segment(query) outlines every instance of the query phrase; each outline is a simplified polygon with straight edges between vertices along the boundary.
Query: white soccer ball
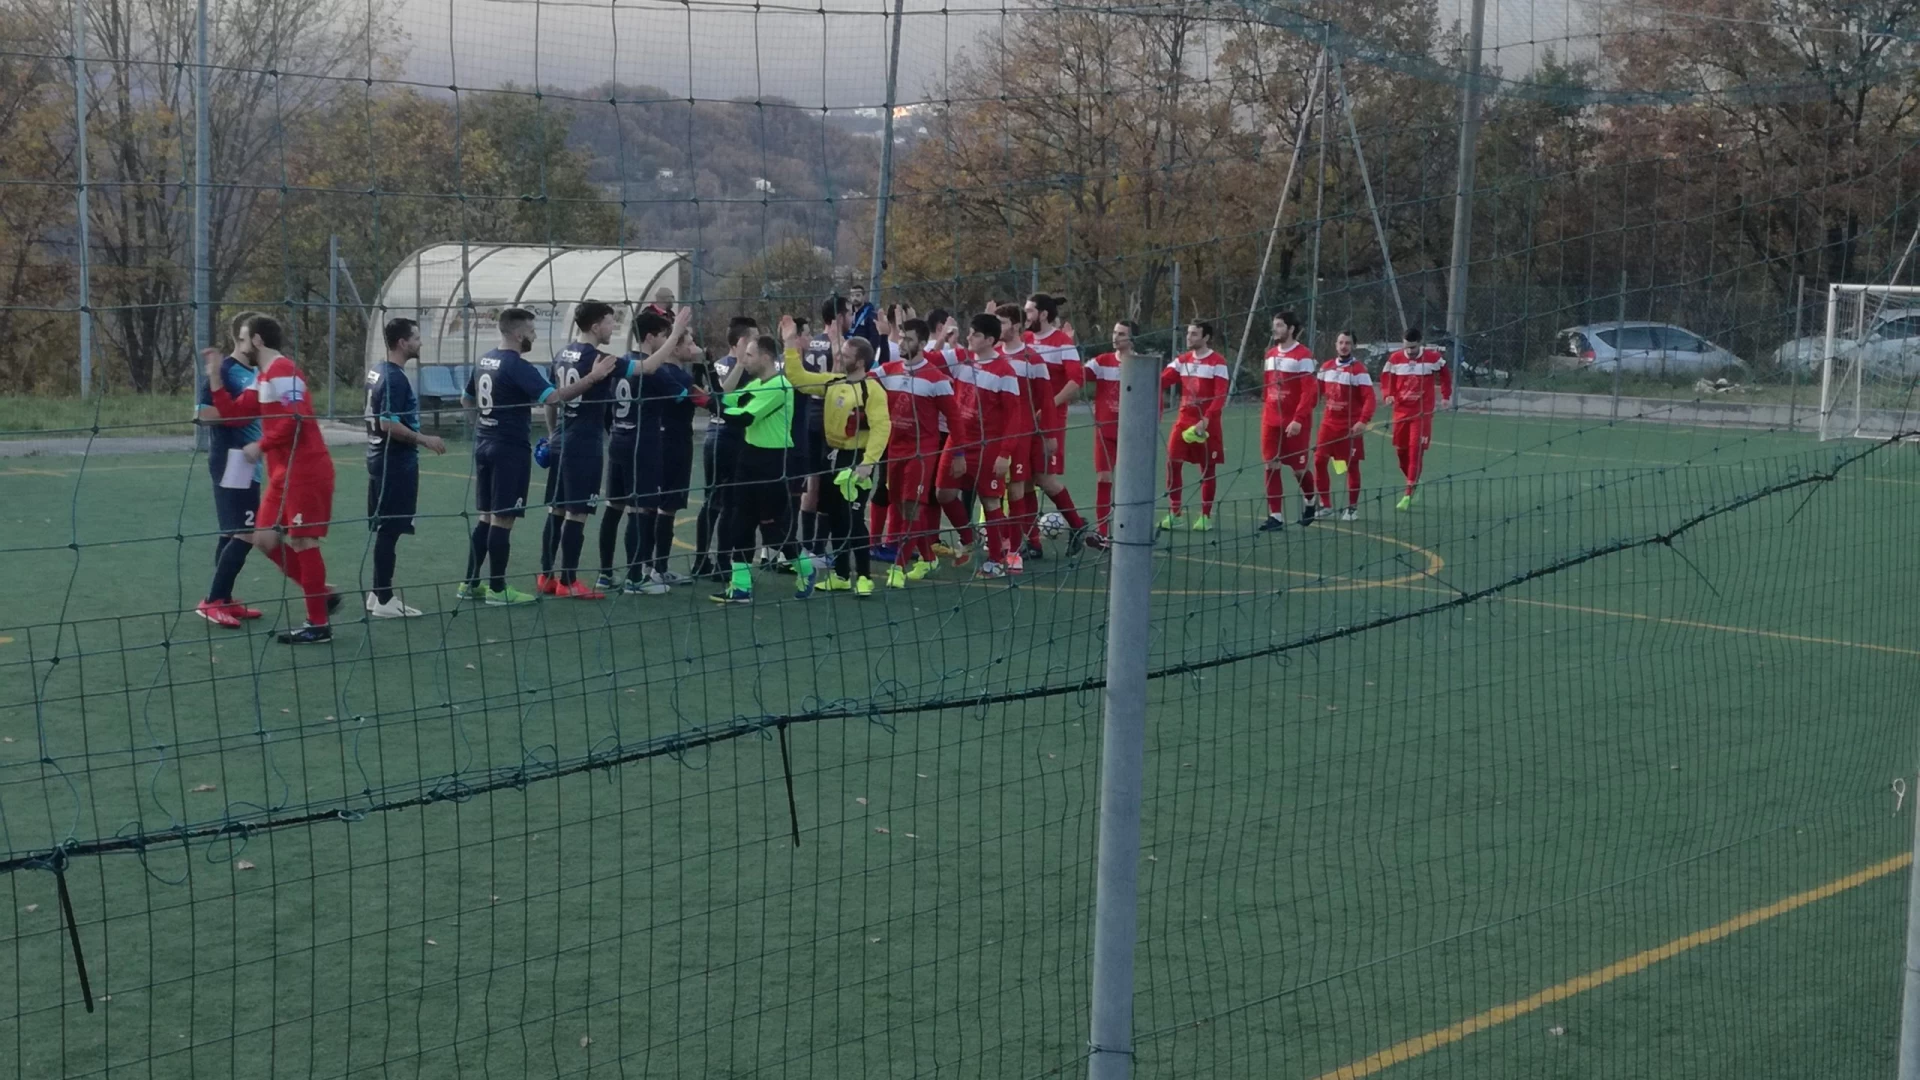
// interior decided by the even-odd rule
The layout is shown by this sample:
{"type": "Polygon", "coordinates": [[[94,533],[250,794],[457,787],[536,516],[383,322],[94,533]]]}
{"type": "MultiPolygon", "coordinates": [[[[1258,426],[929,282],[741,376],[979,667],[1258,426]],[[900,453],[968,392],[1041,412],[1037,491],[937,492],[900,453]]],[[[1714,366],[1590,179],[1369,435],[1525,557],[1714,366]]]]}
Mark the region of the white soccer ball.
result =
{"type": "Polygon", "coordinates": [[[1057,538],[1067,532],[1068,526],[1064,517],[1059,512],[1050,512],[1041,516],[1039,520],[1039,527],[1043,535],[1048,538],[1057,538]]]}

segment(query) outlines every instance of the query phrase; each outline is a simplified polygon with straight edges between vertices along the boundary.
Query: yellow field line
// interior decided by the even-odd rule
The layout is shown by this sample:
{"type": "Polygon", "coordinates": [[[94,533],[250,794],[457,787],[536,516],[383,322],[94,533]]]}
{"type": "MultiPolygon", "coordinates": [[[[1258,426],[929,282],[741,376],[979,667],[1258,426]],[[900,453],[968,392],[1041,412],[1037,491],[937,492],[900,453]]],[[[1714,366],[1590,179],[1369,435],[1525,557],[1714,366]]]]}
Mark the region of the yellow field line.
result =
{"type": "Polygon", "coordinates": [[[1358,1080],[1553,1004],[1643,970],[1688,951],[1903,869],[1911,863],[1911,853],[1904,853],[1861,870],[1615,962],[1597,970],[1566,981],[1522,999],[1492,1008],[1459,1022],[1400,1043],[1322,1075],[1316,1080],[1358,1080]]]}
{"type": "Polygon", "coordinates": [[[1501,596],[1493,598],[1502,602],[1659,623],[1689,628],[1702,629],[1804,643],[1847,647],[1898,655],[1920,657],[1920,649],[1860,642],[1690,620],[1512,597],[1501,596]]]}

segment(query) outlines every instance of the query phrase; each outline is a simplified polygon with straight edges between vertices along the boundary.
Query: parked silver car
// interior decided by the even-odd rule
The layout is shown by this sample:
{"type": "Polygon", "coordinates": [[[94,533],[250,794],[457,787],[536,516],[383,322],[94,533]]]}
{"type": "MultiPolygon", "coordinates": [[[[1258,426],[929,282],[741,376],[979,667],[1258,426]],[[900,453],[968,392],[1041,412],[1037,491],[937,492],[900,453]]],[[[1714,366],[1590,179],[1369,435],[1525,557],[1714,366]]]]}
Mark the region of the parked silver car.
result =
{"type": "MultiPolygon", "coordinates": [[[[1834,352],[1836,360],[1848,363],[1859,362],[1870,373],[1891,376],[1909,376],[1920,373],[1920,310],[1908,308],[1887,308],[1875,313],[1862,338],[1854,339],[1850,330],[1836,337],[1834,352]]],[[[1774,360],[1784,369],[1815,373],[1822,369],[1827,342],[1823,333],[1788,341],[1776,350],[1774,360]]]]}
{"type": "Polygon", "coordinates": [[[1690,331],[1672,324],[1632,321],[1570,327],[1557,333],[1548,364],[1557,369],[1649,374],[1700,375],[1730,369],[1744,369],[1747,365],[1731,352],[1690,331]]]}

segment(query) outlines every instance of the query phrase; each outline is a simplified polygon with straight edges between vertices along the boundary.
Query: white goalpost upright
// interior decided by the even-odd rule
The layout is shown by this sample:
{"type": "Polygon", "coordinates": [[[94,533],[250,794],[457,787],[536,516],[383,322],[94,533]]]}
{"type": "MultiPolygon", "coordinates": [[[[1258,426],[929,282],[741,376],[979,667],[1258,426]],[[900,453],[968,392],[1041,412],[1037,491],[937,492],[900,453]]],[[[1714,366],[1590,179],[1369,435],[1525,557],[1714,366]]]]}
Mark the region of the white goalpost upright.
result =
{"type": "Polygon", "coordinates": [[[1819,436],[1823,441],[1838,438],[1887,438],[1920,426],[1920,414],[1914,389],[1920,382],[1920,286],[1834,283],[1828,287],[1820,389],[1819,436]]]}

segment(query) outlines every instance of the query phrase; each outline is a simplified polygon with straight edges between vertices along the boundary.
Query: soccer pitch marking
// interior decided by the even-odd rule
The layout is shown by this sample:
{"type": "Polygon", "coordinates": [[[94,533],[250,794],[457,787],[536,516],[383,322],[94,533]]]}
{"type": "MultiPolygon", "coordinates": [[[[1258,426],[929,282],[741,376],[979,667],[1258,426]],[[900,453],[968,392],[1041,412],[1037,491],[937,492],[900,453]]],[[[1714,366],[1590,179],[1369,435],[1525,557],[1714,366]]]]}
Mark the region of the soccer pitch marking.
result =
{"type": "Polygon", "coordinates": [[[1787,897],[1633,955],[1515,1001],[1491,1008],[1454,1024],[1399,1043],[1319,1076],[1316,1080],[1359,1080],[1545,1007],[1634,974],[1689,951],[1886,876],[1911,865],[1912,853],[1903,853],[1808,890],[1787,897]]]}

